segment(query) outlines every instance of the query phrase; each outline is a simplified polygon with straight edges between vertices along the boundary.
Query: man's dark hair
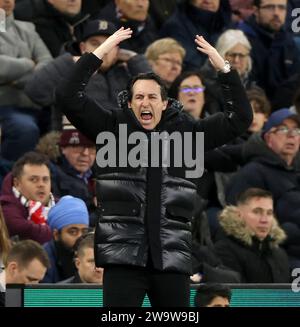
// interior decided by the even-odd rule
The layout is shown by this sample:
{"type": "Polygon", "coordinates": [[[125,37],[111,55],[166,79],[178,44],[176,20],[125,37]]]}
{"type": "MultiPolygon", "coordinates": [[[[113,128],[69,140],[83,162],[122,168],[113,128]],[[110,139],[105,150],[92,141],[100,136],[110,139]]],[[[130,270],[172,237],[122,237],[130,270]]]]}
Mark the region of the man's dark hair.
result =
{"type": "Polygon", "coordinates": [[[163,101],[167,100],[168,98],[166,86],[162,79],[159,76],[152,72],[148,72],[146,73],[141,73],[132,78],[127,87],[128,97],[129,101],[133,100],[132,99],[133,93],[133,86],[137,80],[152,80],[156,81],[159,85],[161,90],[161,97],[163,101]]]}
{"type": "Polygon", "coordinates": [[[273,197],[272,193],[266,190],[258,188],[248,188],[248,189],[238,195],[237,199],[237,203],[238,205],[247,203],[250,200],[255,197],[264,198],[269,198],[273,199],[273,197]]]}
{"type": "Polygon", "coordinates": [[[228,299],[229,303],[231,299],[231,291],[229,287],[225,285],[219,284],[203,284],[205,285],[200,285],[197,291],[194,299],[194,303],[195,307],[205,307],[210,304],[215,297],[220,297],[228,299]]]}
{"type": "Polygon", "coordinates": [[[35,258],[40,261],[43,266],[48,269],[50,265],[49,259],[47,253],[41,245],[35,241],[31,240],[23,240],[14,244],[9,253],[6,260],[6,267],[11,261],[16,261],[20,267],[26,268],[35,258]]]}
{"type": "Polygon", "coordinates": [[[48,158],[44,155],[43,154],[32,151],[26,153],[16,161],[12,169],[12,174],[13,178],[18,178],[22,175],[23,171],[24,165],[28,164],[31,165],[38,165],[36,166],[46,165],[49,170],[48,163],[48,158]]]}
{"type": "Polygon", "coordinates": [[[246,92],[249,102],[254,102],[254,110],[257,110],[255,111],[265,114],[268,118],[271,112],[271,105],[266,95],[264,90],[259,87],[255,86],[250,87],[246,92]]]}

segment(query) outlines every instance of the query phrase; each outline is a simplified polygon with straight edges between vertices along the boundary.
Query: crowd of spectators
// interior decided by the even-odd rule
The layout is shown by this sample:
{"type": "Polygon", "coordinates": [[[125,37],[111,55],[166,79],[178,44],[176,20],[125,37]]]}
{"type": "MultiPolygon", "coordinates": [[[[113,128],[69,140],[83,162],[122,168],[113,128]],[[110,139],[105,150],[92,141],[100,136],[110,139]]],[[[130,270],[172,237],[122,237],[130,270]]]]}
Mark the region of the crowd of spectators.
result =
{"type": "Polygon", "coordinates": [[[1,134],[0,169],[0,278],[6,274],[3,291],[7,282],[19,283],[24,270],[35,271],[33,282],[102,283],[102,269],[94,267],[93,246],[93,234],[84,235],[95,227],[99,205],[96,199],[97,186],[95,182],[96,144],[65,120],[55,97],[56,88],[83,54],[93,51],[120,27],[130,27],[133,31],[132,37],[121,44],[119,48],[105,55],[102,65],[89,81],[86,90],[88,96],[109,110],[116,111],[122,100],[120,93],[134,75],[153,71],[165,82],[170,97],[180,102],[185,110],[196,120],[224,111],[223,90],[217,82],[217,75],[207,57],[196,50],[194,38],[196,34],[204,36],[237,71],[246,90],[254,115],[253,123],[245,134],[230,143],[205,154],[205,173],[197,182],[200,207],[192,220],[193,248],[193,275],[190,283],[210,282],[289,283],[291,269],[300,266],[300,175],[299,156],[300,134],[300,36],[290,27],[293,23],[292,10],[300,5],[299,1],[277,0],[175,0],[171,1],[141,0],[0,0],[0,7],[6,14],[5,32],[0,32],[0,124],[1,134]],[[20,260],[20,255],[31,251],[32,255],[20,260]]]}

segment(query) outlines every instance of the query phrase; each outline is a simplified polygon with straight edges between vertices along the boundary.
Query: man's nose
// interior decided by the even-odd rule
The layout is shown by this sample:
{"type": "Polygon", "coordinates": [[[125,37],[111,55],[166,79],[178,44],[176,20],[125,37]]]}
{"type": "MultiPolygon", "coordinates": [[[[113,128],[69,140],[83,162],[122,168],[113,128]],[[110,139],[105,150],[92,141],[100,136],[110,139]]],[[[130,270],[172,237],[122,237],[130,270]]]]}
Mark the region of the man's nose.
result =
{"type": "Polygon", "coordinates": [[[195,95],[196,93],[195,89],[193,88],[191,88],[188,93],[190,95],[195,95]]]}
{"type": "Polygon", "coordinates": [[[87,155],[89,155],[89,151],[88,147],[84,147],[84,150],[83,148],[82,154],[87,155]]]}
{"type": "Polygon", "coordinates": [[[46,181],[45,181],[42,179],[41,178],[38,182],[38,187],[44,187],[46,185],[46,181]]]}
{"type": "Polygon", "coordinates": [[[149,104],[149,100],[146,96],[144,99],[143,97],[142,105],[143,107],[147,107],[149,104]]]}
{"type": "Polygon", "coordinates": [[[276,16],[279,17],[279,16],[282,11],[282,10],[279,8],[280,7],[275,5],[273,13],[275,17],[276,16]]]}
{"type": "Polygon", "coordinates": [[[269,217],[267,213],[262,213],[260,218],[260,222],[263,223],[267,223],[269,221],[269,217]]]}
{"type": "Polygon", "coordinates": [[[239,63],[241,60],[240,56],[236,55],[237,56],[234,56],[233,60],[232,58],[232,63],[239,63]]]}

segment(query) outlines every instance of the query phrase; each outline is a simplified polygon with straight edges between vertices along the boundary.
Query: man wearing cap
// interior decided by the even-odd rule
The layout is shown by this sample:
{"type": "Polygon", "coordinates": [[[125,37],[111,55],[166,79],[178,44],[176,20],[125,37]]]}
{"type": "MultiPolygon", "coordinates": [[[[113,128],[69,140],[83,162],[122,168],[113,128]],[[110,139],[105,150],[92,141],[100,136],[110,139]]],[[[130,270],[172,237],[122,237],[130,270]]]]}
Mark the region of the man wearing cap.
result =
{"type": "Polygon", "coordinates": [[[295,261],[296,259],[300,264],[300,181],[299,177],[300,169],[299,153],[300,137],[300,117],[288,109],[282,109],[272,113],[265,125],[262,134],[254,134],[244,146],[243,151],[244,158],[248,163],[233,177],[228,186],[226,194],[228,203],[235,204],[237,198],[240,193],[251,187],[261,188],[269,191],[273,194],[274,200],[275,213],[281,226],[286,232],[288,236],[285,246],[290,258],[291,266],[296,266],[295,261]]]}
{"type": "Polygon", "coordinates": [[[77,239],[88,231],[89,218],[87,208],[85,204],[81,199],[70,196],[64,196],[59,201],[50,211],[48,217],[48,224],[52,230],[53,240],[45,244],[44,247],[50,259],[51,266],[47,271],[45,276],[42,282],[47,283],[55,283],[73,276],[76,271],[73,259],[74,255],[73,247],[77,239]]]}
{"type": "MultiPolygon", "coordinates": [[[[30,98],[35,102],[44,107],[51,106],[53,111],[52,122],[53,129],[61,129],[61,110],[55,105],[55,90],[60,81],[73,69],[75,62],[79,59],[79,55],[93,51],[111,35],[116,31],[116,27],[112,23],[105,20],[93,20],[86,24],[81,42],[77,45],[79,54],[74,56],[69,53],[66,53],[54,59],[47,65],[41,69],[35,72],[33,76],[27,84],[25,91],[30,98]]],[[[115,48],[112,52],[106,55],[103,59],[103,63],[89,81],[87,85],[86,92],[96,103],[104,105],[108,110],[114,110],[117,106],[117,96],[119,92],[126,88],[128,82],[131,77],[139,73],[150,71],[151,69],[144,55],[137,54],[131,51],[130,52],[123,49],[115,48]]]]}
{"type": "Polygon", "coordinates": [[[56,159],[55,163],[51,161],[51,174],[52,190],[54,195],[59,198],[65,195],[71,195],[79,198],[83,200],[87,206],[90,214],[90,224],[92,227],[95,223],[95,212],[96,208],[94,198],[95,200],[95,186],[92,168],[95,161],[96,153],[96,147],[94,143],[77,130],[71,125],[65,125],[60,137],[59,143],[61,155],[56,159]]]}

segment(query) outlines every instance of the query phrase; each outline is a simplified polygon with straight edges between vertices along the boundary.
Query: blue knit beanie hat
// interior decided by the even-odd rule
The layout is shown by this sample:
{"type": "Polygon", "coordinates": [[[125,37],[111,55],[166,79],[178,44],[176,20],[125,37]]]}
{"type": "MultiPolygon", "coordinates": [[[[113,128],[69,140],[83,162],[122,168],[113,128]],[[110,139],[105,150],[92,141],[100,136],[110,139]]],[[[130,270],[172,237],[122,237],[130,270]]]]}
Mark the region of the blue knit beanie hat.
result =
{"type": "Polygon", "coordinates": [[[50,226],[51,230],[55,229],[60,230],[64,227],[73,224],[82,224],[89,225],[89,216],[87,208],[85,202],[82,200],[69,195],[61,198],[57,204],[51,208],[49,212],[47,221],[49,226],[50,226]]]}

